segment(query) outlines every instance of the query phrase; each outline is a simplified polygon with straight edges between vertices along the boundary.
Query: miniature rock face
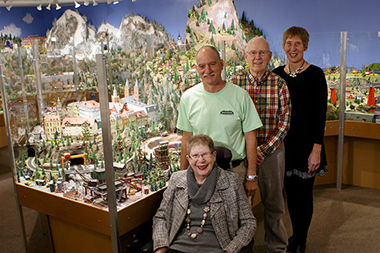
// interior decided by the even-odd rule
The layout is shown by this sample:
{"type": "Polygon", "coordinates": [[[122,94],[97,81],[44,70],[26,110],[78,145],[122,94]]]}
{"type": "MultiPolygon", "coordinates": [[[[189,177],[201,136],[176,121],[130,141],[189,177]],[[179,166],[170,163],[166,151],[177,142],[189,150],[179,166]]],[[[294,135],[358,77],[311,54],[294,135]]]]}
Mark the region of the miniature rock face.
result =
{"type": "Polygon", "coordinates": [[[197,144],[199,145],[194,145],[191,149],[187,158],[191,167],[193,170],[195,179],[198,184],[202,184],[206,179],[213,169],[214,163],[216,160],[216,152],[211,152],[210,148],[208,146],[201,144],[197,144]]]}

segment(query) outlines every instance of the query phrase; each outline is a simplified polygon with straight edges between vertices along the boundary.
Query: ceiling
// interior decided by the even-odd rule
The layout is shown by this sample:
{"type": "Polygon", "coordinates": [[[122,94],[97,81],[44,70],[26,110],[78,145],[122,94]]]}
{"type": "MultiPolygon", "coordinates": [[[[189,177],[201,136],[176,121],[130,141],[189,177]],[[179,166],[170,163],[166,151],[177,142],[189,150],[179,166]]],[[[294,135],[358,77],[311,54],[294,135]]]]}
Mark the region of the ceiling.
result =
{"type": "MultiPolygon", "coordinates": [[[[0,7],[10,7],[8,6],[17,7],[36,7],[40,5],[41,3],[42,7],[44,7],[48,6],[50,2],[52,6],[56,4],[57,3],[61,6],[71,6],[75,5],[75,0],[0,0],[0,7]]],[[[92,6],[94,0],[76,0],[76,2],[82,5],[86,2],[88,2],[88,4],[92,6]]],[[[96,0],[94,1],[98,3],[104,2],[108,2],[110,3],[115,1],[111,0],[96,0]]]]}

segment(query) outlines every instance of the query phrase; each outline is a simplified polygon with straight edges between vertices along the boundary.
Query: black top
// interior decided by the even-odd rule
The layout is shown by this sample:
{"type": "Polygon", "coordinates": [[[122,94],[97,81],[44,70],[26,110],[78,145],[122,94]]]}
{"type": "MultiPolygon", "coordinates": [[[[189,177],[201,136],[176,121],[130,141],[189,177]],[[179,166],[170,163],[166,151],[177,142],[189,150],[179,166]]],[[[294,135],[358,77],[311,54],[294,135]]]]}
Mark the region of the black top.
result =
{"type": "Polygon", "coordinates": [[[284,66],[277,67],[273,72],[284,78],[288,86],[290,94],[292,106],[291,119],[290,128],[284,140],[285,146],[285,150],[286,176],[294,174],[302,178],[309,178],[318,175],[324,176],[323,171],[327,170],[325,151],[323,143],[327,106],[327,83],[323,71],[318,66],[310,65],[307,69],[299,74],[294,78],[289,76],[284,70],[284,66]],[[321,159],[320,168],[312,173],[307,173],[308,169],[308,159],[313,147],[314,143],[322,144],[321,159]]]}

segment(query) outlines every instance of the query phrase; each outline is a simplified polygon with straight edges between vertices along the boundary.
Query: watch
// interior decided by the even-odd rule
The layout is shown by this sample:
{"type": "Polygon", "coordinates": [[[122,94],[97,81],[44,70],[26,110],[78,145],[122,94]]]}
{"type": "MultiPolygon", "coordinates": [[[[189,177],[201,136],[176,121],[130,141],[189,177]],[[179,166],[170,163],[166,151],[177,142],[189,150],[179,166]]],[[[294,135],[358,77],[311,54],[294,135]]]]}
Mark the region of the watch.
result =
{"type": "Polygon", "coordinates": [[[258,176],[256,175],[247,175],[246,178],[252,180],[254,182],[256,182],[258,180],[258,176]]]}

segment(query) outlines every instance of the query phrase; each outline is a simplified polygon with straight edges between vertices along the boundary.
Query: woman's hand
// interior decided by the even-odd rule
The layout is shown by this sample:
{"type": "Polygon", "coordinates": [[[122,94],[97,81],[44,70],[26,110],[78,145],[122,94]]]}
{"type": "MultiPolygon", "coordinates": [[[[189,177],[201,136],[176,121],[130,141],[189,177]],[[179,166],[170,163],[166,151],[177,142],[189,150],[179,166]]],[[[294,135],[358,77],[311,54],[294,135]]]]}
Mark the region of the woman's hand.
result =
{"type": "Polygon", "coordinates": [[[310,173],[318,169],[320,165],[321,159],[320,157],[322,145],[321,144],[317,144],[315,143],[313,147],[313,149],[308,159],[308,172],[310,173]]]}
{"type": "Polygon", "coordinates": [[[166,247],[161,247],[163,248],[159,248],[154,252],[157,253],[165,253],[167,249],[166,247]]]}

